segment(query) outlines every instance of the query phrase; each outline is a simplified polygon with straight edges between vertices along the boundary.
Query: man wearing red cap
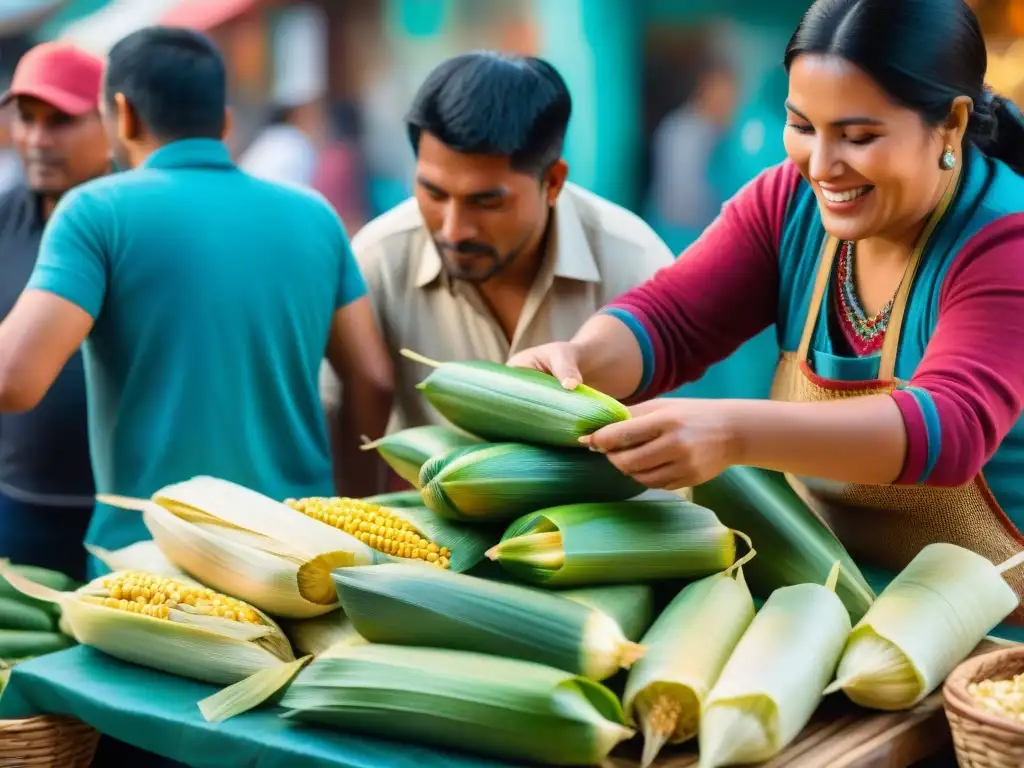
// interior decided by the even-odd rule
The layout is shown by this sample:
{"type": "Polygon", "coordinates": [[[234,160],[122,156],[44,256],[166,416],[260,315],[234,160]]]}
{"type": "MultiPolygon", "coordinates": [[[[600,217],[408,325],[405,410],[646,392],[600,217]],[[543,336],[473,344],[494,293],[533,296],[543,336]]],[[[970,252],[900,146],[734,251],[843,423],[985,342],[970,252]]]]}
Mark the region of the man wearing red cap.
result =
{"type": "MultiPolygon", "coordinates": [[[[44,43],[27,52],[16,68],[10,90],[0,100],[0,105],[12,110],[11,134],[24,168],[24,182],[0,196],[0,320],[9,313],[29,279],[36,262],[44,226],[62,195],[73,187],[107,172],[110,166],[108,143],[98,111],[104,64],[99,59],[65,43],[44,43]]],[[[88,447],[84,378],[81,357],[76,353],[56,379],[52,388],[35,409],[22,413],[0,413],[0,557],[57,569],[83,579],[87,557],[82,544],[93,507],[93,480],[88,447]]]]}

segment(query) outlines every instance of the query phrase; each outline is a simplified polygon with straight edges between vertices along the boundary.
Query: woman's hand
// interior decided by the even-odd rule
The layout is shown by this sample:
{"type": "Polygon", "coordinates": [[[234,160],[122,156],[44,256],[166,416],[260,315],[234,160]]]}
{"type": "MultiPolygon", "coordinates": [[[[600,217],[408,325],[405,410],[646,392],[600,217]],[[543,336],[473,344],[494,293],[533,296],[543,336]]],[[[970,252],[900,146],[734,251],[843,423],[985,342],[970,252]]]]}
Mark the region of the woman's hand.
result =
{"type": "Polygon", "coordinates": [[[675,398],[648,401],[630,408],[631,419],[602,428],[580,441],[592,449],[605,454],[618,469],[649,488],[675,490],[700,484],[709,480],[737,462],[737,438],[728,414],[728,401],[675,398]]]}
{"type": "Polygon", "coordinates": [[[573,342],[554,342],[527,349],[509,359],[508,366],[533,369],[555,376],[565,389],[572,390],[584,382],[580,370],[579,351],[573,342]]]}

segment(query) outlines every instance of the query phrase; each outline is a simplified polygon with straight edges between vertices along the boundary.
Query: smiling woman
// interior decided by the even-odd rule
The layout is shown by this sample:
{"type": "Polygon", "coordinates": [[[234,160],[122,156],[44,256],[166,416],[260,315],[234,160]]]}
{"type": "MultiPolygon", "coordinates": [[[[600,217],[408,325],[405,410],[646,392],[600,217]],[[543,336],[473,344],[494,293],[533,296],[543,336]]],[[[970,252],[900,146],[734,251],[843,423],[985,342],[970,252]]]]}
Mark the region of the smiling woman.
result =
{"type": "MultiPolygon", "coordinates": [[[[977,20],[964,0],[818,0],[809,8],[787,47],[785,63],[789,78],[785,140],[789,161],[764,172],[726,205],[721,215],[674,265],[611,304],[585,325],[571,342],[526,350],[511,361],[636,402],[631,420],[597,431],[588,441],[622,471],[650,487],[676,488],[702,483],[735,464],[787,472],[790,482],[830,525],[878,588],[930,543],[947,540],[1001,563],[1024,548],[1024,420],[1024,261],[1024,121],[1018,108],[985,88],[986,51],[977,20]],[[771,401],[652,399],[688,382],[774,322],[782,350],[771,401]]],[[[1019,608],[998,633],[1024,641],[1024,608],[1019,608]]],[[[1019,569],[1005,575],[1019,595],[1024,595],[1024,576],[1019,569]]]]}

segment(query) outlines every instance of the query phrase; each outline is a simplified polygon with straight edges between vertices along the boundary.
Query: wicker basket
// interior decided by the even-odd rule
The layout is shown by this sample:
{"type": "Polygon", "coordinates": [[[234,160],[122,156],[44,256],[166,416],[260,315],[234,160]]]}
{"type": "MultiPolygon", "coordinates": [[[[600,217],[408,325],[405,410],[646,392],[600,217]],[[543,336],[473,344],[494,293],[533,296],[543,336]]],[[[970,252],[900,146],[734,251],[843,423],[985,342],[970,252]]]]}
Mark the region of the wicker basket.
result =
{"type": "Polygon", "coordinates": [[[945,711],[950,724],[958,762],[961,768],[1022,768],[1024,764],[1024,724],[1014,722],[987,712],[976,706],[967,691],[969,684],[989,679],[994,680],[1009,679],[1024,671],[1024,647],[1014,647],[973,657],[960,664],[945,682],[943,689],[945,711]]]}
{"type": "Polygon", "coordinates": [[[0,768],[87,768],[92,764],[100,736],[99,732],[78,720],[69,717],[38,716],[30,718],[13,720],[0,720],[0,768]]]}

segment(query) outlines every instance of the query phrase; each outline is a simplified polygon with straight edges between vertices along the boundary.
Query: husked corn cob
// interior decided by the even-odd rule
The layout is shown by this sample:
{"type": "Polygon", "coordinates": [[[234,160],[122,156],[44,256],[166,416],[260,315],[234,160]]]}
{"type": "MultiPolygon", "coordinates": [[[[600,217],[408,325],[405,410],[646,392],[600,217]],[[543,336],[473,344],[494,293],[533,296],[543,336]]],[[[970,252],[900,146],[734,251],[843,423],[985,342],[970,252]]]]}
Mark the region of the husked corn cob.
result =
{"type": "Polygon", "coordinates": [[[437,425],[427,425],[403,430],[363,445],[362,450],[376,450],[388,465],[403,479],[417,487],[421,466],[433,456],[450,451],[455,448],[481,443],[479,438],[448,427],[437,425]]]}
{"type": "Polygon", "coordinates": [[[373,643],[442,648],[492,654],[544,664],[600,681],[631,665],[644,654],[642,647],[628,640],[615,620],[604,612],[553,593],[448,572],[393,564],[337,570],[334,575],[344,611],[360,635],[373,643]]]}
{"type": "Polygon", "coordinates": [[[836,673],[836,680],[825,692],[842,689],[853,702],[865,707],[883,710],[903,710],[914,706],[936,689],[962,660],[966,659],[982,638],[1017,608],[1018,598],[1001,573],[1024,561],[1023,553],[999,567],[972,551],[945,542],[926,546],[885,589],[851,633],[836,673]]]}
{"type": "Polygon", "coordinates": [[[94,594],[89,596],[92,601],[102,603],[105,607],[132,612],[161,619],[169,619],[171,610],[177,610],[207,616],[214,616],[228,620],[267,626],[253,607],[236,599],[216,592],[201,585],[142,572],[120,572],[113,576],[102,578],[100,585],[106,592],[106,596],[94,594]]]}
{"type": "Polygon", "coordinates": [[[288,499],[285,503],[290,507],[312,518],[328,524],[351,535],[376,550],[395,557],[422,560],[443,569],[449,568],[452,552],[447,548],[429,540],[409,522],[390,509],[357,499],[316,497],[303,499],[288,499]]]}
{"type": "Polygon", "coordinates": [[[500,543],[487,552],[487,557],[497,561],[516,578],[532,583],[548,586],[624,583],[653,580],[700,577],[723,570],[736,562],[736,536],[744,536],[722,525],[711,510],[683,501],[634,501],[609,503],[575,504],[540,510],[514,521],[507,530],[500,543]]]}
{"type": "Polygon", "coordinates": [[[509,520],[532,511],[570,502],[593,502],[620,501],[643,493],[644,487],[618,470],[602,455],[594,452],[541,447],[516,443],[495,443],[460,448],[433,458],[423,465],[421,472],[421,493],[426,506],[441,516],[451,520],[494,523],[509,520]]]}
{"type": "Polygon", "coordinates": [[[439,649],[369,644],[334,647],[301,672],[287,689],[279,704],[289,711],[286,717],[362,734],[478,753],[510,761],[515,765],[534,763],[568,766],[599,765],[616,745],[634,734],[623,724],[621,708],[615,695],[599,683],[539,664],[495,656],[439,649]]]}
{"type": "Polygon", "coordinates": [[[402,350],[402,355],[436,369],[416,387],[423,392],[429,402],[452,424],[483,439],[496,442],[513,441],[543,445],[581,448],[577,439],[609,424],[628,419],[631,415],[624,405],[602,393],[583,385],[567,391],[553,376],[536,371],[483,361],[438,363],[408,350],[402,350]]]}

